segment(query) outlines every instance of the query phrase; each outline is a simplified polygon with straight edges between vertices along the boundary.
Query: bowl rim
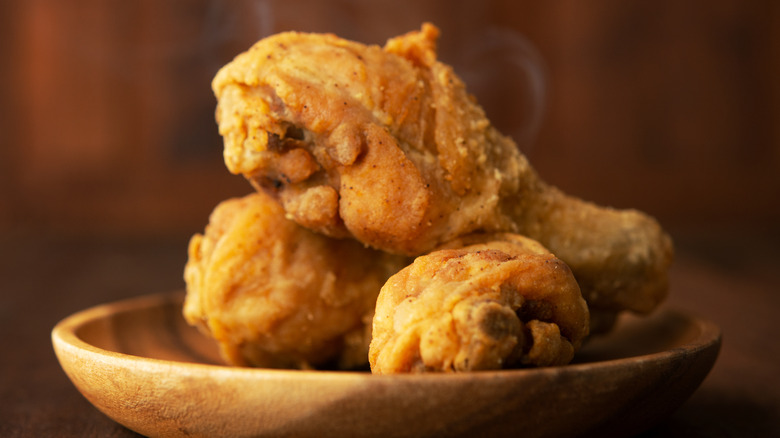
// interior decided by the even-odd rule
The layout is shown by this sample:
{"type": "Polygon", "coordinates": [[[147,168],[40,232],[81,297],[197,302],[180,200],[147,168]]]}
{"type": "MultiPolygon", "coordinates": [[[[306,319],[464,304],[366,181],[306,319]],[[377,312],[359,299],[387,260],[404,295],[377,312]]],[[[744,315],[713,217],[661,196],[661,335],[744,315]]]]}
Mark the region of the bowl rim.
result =
{"type": "Polygon", "coordinates": [[[258,368],[168,360],[141,356],[105,349],[87,342],[78,335],[78,330],[87,324],[123,313],[137,311],[182,300],[185,292],[179,290],[138,296],[96,305],[70,314],[56,323],[51,332],[51,340],[58,359],[62,364],[63,355],[83,355],[99,362],[116,361],[141,367],[175,367],[188,370],[188,374],[217,375],[226,373],[248,379],[288,378],[305,379],[391,379],[412,381],[438,379],[493,379],[497,376],[518,377],[534,375],[587,372],[595,367],[604,368],[620,367],[630,362],[663,362],[680,355],[694,355],[708,348],[720,348],[723,336],[719,327],[713,322],[673,308],[658,309],[662,312],[671,312],[683,317],[698,330],[691,338],[671,348],[662,351],[626,357],[546,367],[480,371],[465,373],[439,373],[378,375],[366,371],[304,370],[258,368]]]}

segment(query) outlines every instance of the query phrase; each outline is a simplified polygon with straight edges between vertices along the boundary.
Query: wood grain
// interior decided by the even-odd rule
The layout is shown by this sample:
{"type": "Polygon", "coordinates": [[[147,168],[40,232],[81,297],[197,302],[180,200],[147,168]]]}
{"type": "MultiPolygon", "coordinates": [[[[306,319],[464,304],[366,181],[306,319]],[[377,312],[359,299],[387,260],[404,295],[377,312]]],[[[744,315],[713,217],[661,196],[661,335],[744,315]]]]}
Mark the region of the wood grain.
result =
{"type": "MultiPolygon", "coordinates": [[[[2,278],[0,314],[0,352],[0,435],[11,437],[61,436],[66,437],[99,436],[131,437],[137,435],[98,411],[79,393],[60,367],[52,348],[50,333],[55,324],[69,314],[100,304],[183,287],[181,276],[185,258],[186,239],[160,239],[141,241],[52,237],[0,233],[0,274],[2,278]]],[[[715,366],[698,390],[670,417],[645,433],[642,437],[711,436],[753,437],[777,435],[780,424],[780,384],[776,370],[780,357],[780,344],[774,341],[774,310],[780,307],[778,260],[776,237],[762,235],[751,237],[733,230],[730,234],[677,236],[678,256],[672,271],[669,305],[715,321],[723,330],[724,342],[715,366]]]]}
{"type": "Polygon", "coordinates": [[[318,436],[322,437],[361,436],[403,437],[430,436],[505,436],[520,429],[528,437],[558,436],[629,436],[645,430],[670,414],[693,393],[714,364],[720,345],[720,332],[716,325],[667,310],[645,319],[623,320],[612,336],[606,336],[585,347],[579,363],[561,367],[452,374],[376,376],[369,373],[266,370],[219,366],[214,344],[185,323],[181,315],[182,293],[145,296],[95,307],[68,317],[55,327],[52,334],[55,351],[69,378],[87,399],[108,416],[131,429],[149,436],[318,436]]]}

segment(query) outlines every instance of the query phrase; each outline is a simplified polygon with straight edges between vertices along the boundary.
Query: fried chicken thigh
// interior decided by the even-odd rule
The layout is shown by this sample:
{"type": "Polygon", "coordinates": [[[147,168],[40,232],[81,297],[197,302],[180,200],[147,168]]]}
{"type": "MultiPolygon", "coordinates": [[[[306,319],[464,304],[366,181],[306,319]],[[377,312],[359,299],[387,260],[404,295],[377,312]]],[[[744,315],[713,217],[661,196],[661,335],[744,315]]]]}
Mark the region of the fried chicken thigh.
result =
{"type": "Polygon", "coordinates": [[[217,118],[224,145],[224,159],[230,172],[244,175],[257,188],[277,198],[292,221],[332,237],[350,237],[372,247],[391,253],[419,256],[447,242],[474,232],[512,232],[537,240],[572,268],[590,308],[608,313],[626,309],[647,313],[667,296],[667,272],[673,253],[671,241],[654,219],[638,211],[600,207],[568,195],[543,181],[511,139],[497,132],[453,70],[436,59],[437,28],[427,23],[421,30],[389,40],[384,47],[356,43],[327,34],[281,33],[262,40],[221,69],[211,84],[218,99],[217,118]]]}
{"type": "Polygon", "coordinates": [[[213,211],[204,235],[197,234],[191,238],[185,273],[187,291],[183,313],[187,321],[218,341],[223,356],[229,364],[285,368],[316,368],[327,367],[345,369],[366,366],[372,319],[377,294],[387,278],[409,263],[408,258],[379,252],[352,240],[336,240],[312,232],[286,219],[282,208],[265,194],[257,193],[245,197],[223,201],[213,211]]]}
{"type": "Polygon", "coordinates": [[[570,362],[588,332],[589,322],[587,306],[580,293],[580,289],[568,266],[536,242],[516,235],[498,235],[497,239],[458,248],[441,249],[417,258],[414,263],[389,279],[379,294],[373,324],[373,335],[369,352],[372,373],[432,372],[473,371],[525,366],[541,366],[562,365],[570,362]]]}

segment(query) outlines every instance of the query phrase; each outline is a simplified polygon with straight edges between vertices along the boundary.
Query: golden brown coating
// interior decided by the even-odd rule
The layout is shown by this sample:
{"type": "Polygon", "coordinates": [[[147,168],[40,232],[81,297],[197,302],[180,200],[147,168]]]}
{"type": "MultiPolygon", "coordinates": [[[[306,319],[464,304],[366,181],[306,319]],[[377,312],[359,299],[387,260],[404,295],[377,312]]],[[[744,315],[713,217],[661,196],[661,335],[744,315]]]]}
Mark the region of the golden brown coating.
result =
{"type": "Polygon", "coordinates": [[[212,84],[218,99],[217,117],[225,145],[225,161],[230,171],[243,174],[259,187],[275,194],[295,221],[331,236],[352,236],[369,245],[389,252],[419,255],[454,237],[479,228],[511,228],[511,220],[496,209],[499,199],[515,191],[518,163],[500,142],[515,146],[492,129],[478,106],[474,105],[450,67],[435,61],[436,28],[425,25],[423,32],[389,42],[386,49],[350,42],[331,35],[284,33],[264,39],[220,70],[212,84]]]}
{"type": "MultiPolygon", "coordinates": [[[[628,309],[631,303],[622,307],[614,301],[617,297],[611,296],[605,298],[599,297],[593,293],[594,289],[583,289],[583,284],[588,285],[587,281],[577,278],[581,291],[588,302],[590,318],[589,330],[590,334],[599,334],[607,332],[613,327],[620,310],[628,309]],[[585,294],[590,291],[590,295],[585,294]]],[[[538,242],[513,233],[473,233],[450,241],[439,247],[439,249],[456,248],[482,243],[490,242],[493,247],[500,245],[519,245],[529,252],[544,254],[550,252],[538,242]]],[[[642,290],[643,285],[635,285],[636,289],[642,290]]],[[[659,278],[665,278],[665,275],[658,275],[659,278]]],[[[641,297],[646,294],[636,294],[641,297]]]]}
{"type": "Polygon", "coordinates": [[[369,356],[372,372],[381,374],[415,372],[488,370],[522,366],[539,366],[562,365],[570,362],[588,332],[588,310],[577,283],[567,265],[530,239],[515,237],[457,248],[442,249],[417,258],[412,264],[390,278],[378,296],[369,356]]]}
{"type": "Polygon", "coordinates": [[[292,368],[333,367],[347,369],[366,365],[372,318],[377,294],[387,278],[409,263],[408,258],[380,253],[351,240],[335,240],[316,234],[286,219],[279,204],[262,193],[224,201],[214,209],[204,235],[197,234],[191,238],[185,273],[187,289],[184,312],[187,321],[218,341],[225,360],[230,364],[292,368]]]}
{"type": "Polygon", "coordinates": [[[637,211],[603,208],[564,194],[541,180],[511,139],[499,134],[450,67],[436,60],[437,28],[426,23],[421,30],[389,40],[384,48],[351,42],[332,35],[284,33],[265,38],[220,70],[211,84],[218,99],[217,118],[225,144],[224,155],[228,170],[245,175],[254,185],[279,199],[288,215],[299,224],[333,237],[349,236],[383,251],[418,256],[448,241],[473,232],[513,232],[538,240],[573,269],[588,304],[609,313],[624,309],[647,313],[667,296],[667,272],[673,254],[671,241],[654,219],[637,211]]]}

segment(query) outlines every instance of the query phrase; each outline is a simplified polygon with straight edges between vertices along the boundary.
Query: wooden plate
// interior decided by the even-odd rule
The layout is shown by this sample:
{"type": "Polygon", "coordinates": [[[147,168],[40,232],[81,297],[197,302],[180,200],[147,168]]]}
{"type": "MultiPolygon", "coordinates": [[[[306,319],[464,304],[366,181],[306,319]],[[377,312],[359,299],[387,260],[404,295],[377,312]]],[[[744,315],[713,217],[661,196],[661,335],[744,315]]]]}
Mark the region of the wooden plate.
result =
{"type": "Polygon", "coordinates": [[[101,411],[123,425],[146,436],[315,436],[319,437],[374,436],[388,437],[447,436],[624,436],[643,431],[671,413],[694,392],[713,366],[720,347],[720,329],[713,324],[667,308],[644,319],[623,318],[612,335],[592,340],[579,354],[576,363],[562,367],[453,374],[375,376],[370,373],[250,369],[222,366],[215,344],[185,323],[181,315],[182,292],[136,298],[83,310],[61,321],[52,332],[53,346],[63,369],[82,394],[101,411]]]}

